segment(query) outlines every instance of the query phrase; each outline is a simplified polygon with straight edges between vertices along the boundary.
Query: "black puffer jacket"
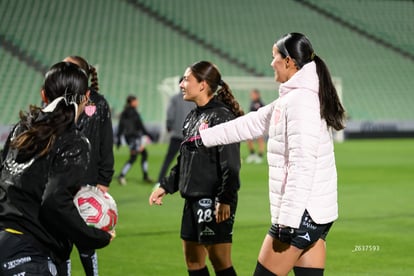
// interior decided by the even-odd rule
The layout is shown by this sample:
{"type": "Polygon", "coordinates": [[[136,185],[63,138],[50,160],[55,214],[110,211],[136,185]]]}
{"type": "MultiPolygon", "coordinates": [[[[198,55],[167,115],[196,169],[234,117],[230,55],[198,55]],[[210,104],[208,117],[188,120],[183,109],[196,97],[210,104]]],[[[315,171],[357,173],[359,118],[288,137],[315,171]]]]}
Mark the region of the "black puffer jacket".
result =
{"type": "Polygon", "coordinates": [[[20,156],[17,150],[9,148],[10,139],[22,131],[19,125],[14,129],[6,142],[3,154],[4,162],[1,170],[0,189],[0,229],[11,228],[19,231],[38,248],[53,256],[55,261],[65,261],[69,256],[73,242],[80,248],[100,248],[106,246],[110,241],[111,235],[104,231],[87,226],[73,203],[73,198],[81,186],[81,181],[89,162],[89,142],[77,131],[74,126],[60,136],[55,142],[53,147],[46,156],[25,158],[20,156]]]}
{"type": "Polygon", "coordinates": [[[200,125],[206,124],[210,127],[234,119],[235,115],[222,103],[214,97],[208,104],[202,107],[197,107],[188,114],[183,127],[184,141],[181,146],[177,164],[171,171],[170,175],[161,180],[160,186],[165,189],[167,193],[173,193],[179,190],[183,198],[217,197],[219,202],[227,204],[234,203],[237,199],[237,192],[240,187],[239,173],[240,169],[240,147],[238,143],[229,145],[207,148],[202,145],[199,133],[200,125]]]}

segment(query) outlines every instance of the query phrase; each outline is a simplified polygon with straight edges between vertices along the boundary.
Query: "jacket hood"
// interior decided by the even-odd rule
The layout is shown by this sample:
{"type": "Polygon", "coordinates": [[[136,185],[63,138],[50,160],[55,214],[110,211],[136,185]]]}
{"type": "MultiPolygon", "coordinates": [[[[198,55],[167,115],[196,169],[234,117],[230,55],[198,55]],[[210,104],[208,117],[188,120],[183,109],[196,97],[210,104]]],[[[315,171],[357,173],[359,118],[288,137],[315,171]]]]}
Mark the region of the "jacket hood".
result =
{"type": "Polygon", "coordinates": [[[286,94],[290,91],[296,89],[305,89],[310,90],[315,93],[318,93],[319,89],[319,79],[316,70],[316,65],[313,61],[306,64],[298,71],[287,81],[281,84],[279,88],[279,95],[282,96],[286,94]]]}
{"type": "Polygon", "coordinates": [[[208,109],[220,107],[226,107],[228,110],[228,107],[223,103],[217,99],[217,96],[214,96],[206,105],[202,106],[197,106],[196,108],[197,112],[202,112],[208,109]]]}

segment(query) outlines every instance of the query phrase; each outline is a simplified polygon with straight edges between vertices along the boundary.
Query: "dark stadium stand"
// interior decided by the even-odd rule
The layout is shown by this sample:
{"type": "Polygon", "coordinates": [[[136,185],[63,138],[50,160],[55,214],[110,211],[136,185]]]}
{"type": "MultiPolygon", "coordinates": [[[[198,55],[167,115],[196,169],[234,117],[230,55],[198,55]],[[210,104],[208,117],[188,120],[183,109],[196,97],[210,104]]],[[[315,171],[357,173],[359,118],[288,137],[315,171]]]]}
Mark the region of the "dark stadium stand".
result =
{"type": "Polygon", "coordinates": [[[100,88],[112,106],[115,118],[122,108],[127,95],[133,93],[140,97],[140,109],[145,121],[155,124],[159,124],[164,110],[160,110],[161,96],[156,87],[165,78],[181,74],[187,65],[202,59],[210,60],[218,65],[224,76],[272,76],[271,63],[271,46],[278,37],[285,33],[295,31],[305,33],[313,43],[317,54],[325,60],[334,76],[341,78],[343,86],[343,100],[351,121],[414,122],[413,76],[414,34],[414,1],[391,1],[358,0],[342,1],[316,0],[263,0],[259,1],[241,0],[215,0],[205,1],[183,0],[172,1],[152,0],[76,0],[70,1],[58,0],[10,1],[0,1],[0,100],[0,125],[7,125],[16,121],[18,110],[27,108],[29,103],[36,103],[43,70],[68,55],[76,54],[87,57],[98,68],[100,88]]]}
{"type": "Polygon", "coordinates": [[[347,1],[335,2],[327,0],[296,0],[307,6],[355,31],[392,50],[414,61],[414,38],[410,35],[403,35],[412,33],[413,29],[412,18],[414,14],[413,2],[405,0],[399,1],[370,1],[353,0],[347,1]]]}

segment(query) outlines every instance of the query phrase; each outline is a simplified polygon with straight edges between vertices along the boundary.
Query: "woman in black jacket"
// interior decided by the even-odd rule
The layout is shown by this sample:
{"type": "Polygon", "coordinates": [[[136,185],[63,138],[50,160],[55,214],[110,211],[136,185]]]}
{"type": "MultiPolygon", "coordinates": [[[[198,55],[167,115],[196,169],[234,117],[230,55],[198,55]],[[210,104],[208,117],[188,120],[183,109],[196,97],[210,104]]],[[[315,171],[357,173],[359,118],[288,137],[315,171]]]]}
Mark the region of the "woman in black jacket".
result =
{"type": "Polygon", "coordinates": [[[126,185],[126,181],[125,177],[128,172],[136,161],[139,154],[141,154],[141,167],[143,174],[143,181],[147,183],[154,183],[148,174],[148,153],[145,147],[145,135],[151,139],[152,138],[149,132],[147,131],[139,113],[137,110],[139,103],[138,99],[134,95],[129,95],[126,100],[126,104],[124,109],[121,114],[117,132],[117,147],[121,146],[121,136],[124,136],[130,150],[130,156],[122,168],[118,180],[121,185],[126,185]]]}
{"type": "MultiPolygon", "coordinates": [[[[89,64],[87,60],[79,56],[68,56],[63,60],[77,65],[86,72],[91,82],[89,87],[90,91],[89,99],[84,111],[80,115],[77,121],[78,128],[81,132],[89,140],[91,147],[90,162],[82,181],[81,185],[88,185],[95,186],[104,192],[108,192],[114,171],[113,138],[113,132],[111,118],[111,114],[108,102],[103,95],[99,93],[98,78],[97,71],[95,67],[89,64]]],[[[98,257],[94,249],[86,249],[78,248],[80,259],[86,276],[98,275],[98,257]]],[[[68,262],[68,269],[70,272],[70,262],[68,262]]]]}
{"type": "Polygon", "coordinates": [[[28,113],[20,113],[20,122],[14,126],[6,142],[3,153],[0,184],[0,275],[56,275],[56,267],[67,260],[73,243],[83,248],[100,248],[106,246],[112,238],[112,234],[95,228],[89,227],[84,221],[73,203],[73,198],[79,189],[90,158],[90,146],[88,140],[77,131],[75,124],[79,115],[83,110],[89,95],[87,74],[76,65],[65,62],[56,63],[47,73],[41,93],[43,101],[48,105],[44,108],[31,106],[28,113]]]}
{"type": "Polygon", "coordinates": [[[231,248],[233,227],[237,202],[237,195],[240,185],[239,179],[240,161],[239,144],[208,148],[202,146],[199,134],[199,128],[210,127],[231,120],[243,114],[229,87],[221,78],[220,73],[215,65],[205,60],[194,64],[185,71],[183,80],[180,84],[184,100],[191,101],[198,106],[188,114],[183,127],[184,141],[181,146],[177,164],[172,170],[169,176],[162,180],[149,198],[149,204],[161,205],[163,198],[167,193],[171,194],[179,190],[185,202],[182,220],[181,235],[187,267],[189,275],[209,275],[205,260],[208,255],[217,275],[236,275],[231,259],[231,248]]]}

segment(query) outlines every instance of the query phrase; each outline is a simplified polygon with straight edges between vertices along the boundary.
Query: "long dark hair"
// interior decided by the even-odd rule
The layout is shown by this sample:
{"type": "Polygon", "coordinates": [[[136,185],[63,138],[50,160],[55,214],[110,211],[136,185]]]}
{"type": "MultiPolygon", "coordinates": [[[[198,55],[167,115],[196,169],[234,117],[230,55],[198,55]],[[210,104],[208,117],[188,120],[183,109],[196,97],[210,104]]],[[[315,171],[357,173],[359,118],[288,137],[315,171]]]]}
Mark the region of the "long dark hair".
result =
{"type": "Polygon", "coordinates": [[[191,65],[190,69],[195,78],[200,82],[202,81],[206,81],[212,91],[209,93],[215,93],[217,90],[217,99],[222,102],[229,107],[236,117],[242,116],[244,113],[239,104],[235,98],[228,84],[223,81],[220,73],[216,65],[208,61],[200,61],[191,65]]]}
{"type": "Polygon", "coordinates": [[[345,127],[344,123],[345,119],[345,110],[340,101],[335,87],[332,80],[330,73],[326,64],[320,57],[316,55],[308,38],[304,35],[300,33],[290,33],[281,37],[275,44],[283,58],[291,57],[299,70],[306,64],[313,61],[315,62],[317,72],[319,79],[319,96],[321,117],[324,118],[329,126],[337,130],[341,130],[345,127]]]}
{"type": "Polygon", "coordinates": [[[51,67],[49,71],[46,73],[43,88],[44,93],[49,103],[60,97],[65,97],[56,106],[52,112],[45,112],[39,107],[32,105],[30,107],[29,112],[20,111],[20,127],[19,134],[10,142],[10,147],[19,150],[19,154],[29,157],[36,155],[42,156],[46,154],[53,145],[56,139],[67,129],[74,124],[75,118],[75,108],[70,102],[80,103],[86,98],[84,98],[88,89],[88,78],[85,72],[76,65],[68,62],[59,62],[51,67]]]}
{"type": "Polygon", "coordinates": [[[74,56],[70,56],[66,57],[69,58],[75,61],[78,66],[85,71],[90,79],[91,83],[90,82],[90,86],[94,91],[99,92],[98,77],[96,68],[89,63],[86,59],[80,56],[72,55],[74,56]]]}

